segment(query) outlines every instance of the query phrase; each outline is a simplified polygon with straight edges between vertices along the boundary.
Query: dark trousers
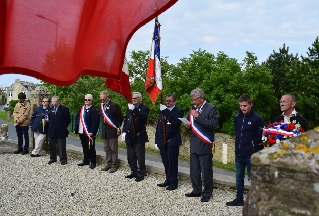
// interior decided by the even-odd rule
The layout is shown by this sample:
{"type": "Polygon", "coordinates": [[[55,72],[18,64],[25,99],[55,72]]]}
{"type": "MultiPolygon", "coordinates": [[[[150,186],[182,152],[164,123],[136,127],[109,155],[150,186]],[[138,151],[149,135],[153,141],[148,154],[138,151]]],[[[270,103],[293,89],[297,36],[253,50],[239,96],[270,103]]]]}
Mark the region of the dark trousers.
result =
{"type": "Polygon", "coordinates": [[[60,162],[67,162],[66,145],[66,138],[63,138],[59,139],[50,139],[50,160],[57,160],[57,147],[58,145],[59,153],[60,162]]]}
{"type": "Polygon", "coordinates": [[[236,154],[235,158],[236,176],[236,198],[240,200],[243,200],[244,188],[244,186],[245,170],[247,166],[248,178],[250,178],[251,168],[251,156],[237,156],[236,154]]]}
{"type": "Polygon", "coordinates": [[[127,158],[129,166],[132,172],[133,173],[137,175],[139,177],[144,177],[146,172],[145,159],[145,143],[138,144],[134,143],[130,143],[129,145],[128,143],[126,144],[127,148],[127,158]],[[138,167],[137,165],[138,162],[138,167]]]}
{"type": "Polygon", "coordinates": [[[171,186],[178,186],[178,160],[179,150],[179,146],[172,146],[164,145],[163,147],[159,147],[160,153],[165,170],[166,178],[166,183],[167,183],[171,186]]]}
{"type": "Polygon", "coordinates": [[[18,148],[19,150],[23,150],[23,151],[28,152],[29,146],[29,127],[27,126],[16,126],[16,131],[18,139],[18,148]],[[23,136],[25,141],[24,149],[23,148],[23,136]]]}
{"type": "Polygon", "coordinates": [[[85,163],[87,163],[92,162],[90,163],[96,165],[96,155],[95,142],[95,138],[91,138],[93,139],[91,140],[84,134],[79,134],[79,135],[81,141],[83,152],[84,157],[83,162],[85,163]]]}
{"type": "Polygon", "coordinates": [[[190,174],[193,191],[193,192],[197,194],[201,194],[203,196],[212,196],[212,174],[213,176],[212,167],[212,158],[211,154],[199,154],[191,153],[190,156],[190,174]],[[203,185],[203,190],[202,188],[203,185]]]}

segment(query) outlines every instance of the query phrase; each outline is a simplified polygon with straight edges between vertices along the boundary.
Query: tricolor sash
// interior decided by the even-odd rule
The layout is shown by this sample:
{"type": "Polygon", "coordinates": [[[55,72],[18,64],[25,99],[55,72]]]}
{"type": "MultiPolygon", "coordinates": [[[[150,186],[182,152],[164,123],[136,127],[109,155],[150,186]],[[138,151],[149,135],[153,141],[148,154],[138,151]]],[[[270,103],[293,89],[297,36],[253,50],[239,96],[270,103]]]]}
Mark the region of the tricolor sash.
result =
{"type": "Polygon", "coordinates": [[[115,123],[107,113],[106,110],[103,109],[103,104],[102,102],[100,106],[101,112],[106,123],[112,127],[118,130],[119,130],[119,126],[118,128],[115,123]]]}
{"type": "Polygon", "coordinates": [[[92,140],[91,135],[90,137],[88,127],[85,120],[85,105],[81,108],[80,115],[80,120],[82,124],[84,132],[89,139],[92,140]]]}
{"type": "Polygon", "coordinates": [[[196,134],[200,140],[201,140],[205,143],[208,144],[212,144],[213,142],[214,141],[202,131],[198,126],[199,125],[196,125],[194,121],[194,117],[191,114],[191,110],[190,112],[190,122],[191,128],[194,134],[196,134]]]}

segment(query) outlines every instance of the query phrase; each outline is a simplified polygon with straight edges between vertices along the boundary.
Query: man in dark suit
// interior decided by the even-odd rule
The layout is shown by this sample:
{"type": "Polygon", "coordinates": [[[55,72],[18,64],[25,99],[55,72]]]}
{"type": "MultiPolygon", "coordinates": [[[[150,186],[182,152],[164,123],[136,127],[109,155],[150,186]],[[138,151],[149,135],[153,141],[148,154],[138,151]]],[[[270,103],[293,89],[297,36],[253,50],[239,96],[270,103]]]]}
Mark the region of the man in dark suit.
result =
{"type": "Polygon", "coordinates": [[[96,158],[95,139],[99,128],[100,116],[98,111],[95,106],[92,105],[93,101],[93,96],[90,94],[86,94],[84,100],[84,106],[81,106],[76,116],[74,131],[75,134],[79,134],[83,151],[84,158],[82,162],[77,165],[80,166],[90,165],[89,167],[93,170],[96,166],[96,158]]]}
{"type": "Polygon", "coordinates": [[[208,202],[212,194],[212,144],[214,141],[214,130],[217,125],[219,116],[217,109],[214,105],[210,104],[206,101],[204,93],[201,89],[197,88],[197,89],[192,90],[190,94],[193,106],[189,113],[190,124],[184,126],[187,128],[191,128],[190,143],[190,174],[193,191],[184,195],[187,197],[201,197],[201,202],[208,202]],[[201,188],[203,183],[203,189],[201,188]]]}
{"type": "Polygon", "coordinates": [[[300,124],[300,125],[304,131],[307,131],[308,129],[308,123],[295,109],[295,107],[297,103],[296,97],[292,94],[286,94],[282,96],[280,102],[280,106],[282,113],[281,115],[277,116],[274,118],[274,122],[281,122],[281,121],[286,123],[291,122],[291,123],[300,124]]]}
{"type": "Polygon", "coordinates": [[[155,137],[155,142],[160,151],[160,153],[165,170],[166,178],[165,182],[157,185],[157,186],[162,187],[166,187],[167,190],[173,190],[177,189],[178,183],[178,163],[179,147],[182,142],[181,137],[181,133],[180,129],[181,121],[177,118],[182,118],[184,114],[183,110],[176,107],[176,96],[173,94],[168,94],[166,97],[166,106],[161,104],[160,107],[161,112],[159,114],[155,137]]]}
{"type": "Polygon", "coordinates": [[[122,124],[123,120],[123,116],[120,108],[118,104],[110,100],[108,92],[102,91],[100,94],[100,98],[101,102],[100,107],[102,126],[102,136],[104,145],[104,149],[106,153],[106,166],[101,169],[101,171],[108,171],[108,169],[111,174],[117,171],[118,163],[118,137],[120,134],[120,128],[122,124]]]}
{"type": "Polygon", "coordinates": [[[147,120],[149,111],[149,108],[141,103],[142,101],[142,97],[141,93],[137,92],[132,92],[132,104],[129,103],[124,120],[122,139],[124,139],[127,147],[127,159],[131,170],[131,174],[130,174],[125,177],[130,179],[137,178],[134,180],[138,182],[143,180],[146,172],[145,159],[145,144],[148,140],[146,129],[147,120]],[[136,165],[138,161],[138,166],[136,165]]]}
{"type": "Polygon", "coordinates": [[[68,126],[71,122],[71,118],[70,113],[68,107],[61,105],[57,96],[53,96],[52,99],[53,111],[49,113],[49,122],[50,122],[48,135],[50,140],[50,161],[47,163],[50,164],[55,163],[57,160],[56,146],[58,145],[59,151],[59,156],[61,164],[62,165],[63,165],[67,164],[66,143],[66,136],[67,138],[69,132],[67,128],[68,126]]]}

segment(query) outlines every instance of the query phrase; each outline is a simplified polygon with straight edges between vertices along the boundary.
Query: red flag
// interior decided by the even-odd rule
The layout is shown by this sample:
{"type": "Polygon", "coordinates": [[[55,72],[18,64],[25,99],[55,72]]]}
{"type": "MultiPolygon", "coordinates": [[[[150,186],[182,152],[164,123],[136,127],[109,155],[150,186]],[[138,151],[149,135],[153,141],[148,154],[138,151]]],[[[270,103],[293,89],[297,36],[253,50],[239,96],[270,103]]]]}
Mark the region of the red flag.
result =
{"type": "Polygon", "coordinates": [[[47,82],[57,85],[70,85],[82,74],[120,79],[127,45],[134,32],[149,21],[172,6],[178,0],[136,0],[132,1],[122,0],[33,0],[0,0],[0,74],[17,73],[35,77],[47,82]]]}
{"type": "Polygon", "coordinates": [[[111,89],[119,93],[125,97],[130,103],[131,99],[131,91],[129,79],[129,75],[128,66],[125,58],[124,63],[125,64],[123,64],[121,76],[119,80],[115,79],[108,78],[106,81],[105,85],[111,89]]]}
{"type": "Polygon", "coordinates": [[[160,59],[160,24],[156,17],[155,22],[154,32],[153,36],[149,62],[145,82],[145,89],[148,93],[153,103],[155,103],[157,96],[162,90],[161,68],[160,59]]]}

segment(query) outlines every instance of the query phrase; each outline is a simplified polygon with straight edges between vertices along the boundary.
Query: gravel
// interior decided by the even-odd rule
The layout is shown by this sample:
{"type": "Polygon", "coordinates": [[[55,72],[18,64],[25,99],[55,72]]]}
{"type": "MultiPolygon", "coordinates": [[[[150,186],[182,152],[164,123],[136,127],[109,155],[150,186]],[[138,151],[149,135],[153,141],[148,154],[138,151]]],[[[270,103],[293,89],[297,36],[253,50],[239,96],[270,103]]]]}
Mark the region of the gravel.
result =
{"type": "Polygon", "coordinates": [[[207,203],[201,203],[199,198],[186,198],[184,194],[192,191],[191,188],[190,180],[181,180],[178,189],[174,191],[168,191],[163,188],[156,187],[156,184],[164,182],[164,176],[155,174],[149,174],[144,181],[136,182],[132,179],[126,179],[124,176],[130,173],[129,169],[122,167],[115,173],[104,172],[100,171],[102,167],[101,164],[91,171],[88,166],[78,167],[77,164],[81,161],[68,155],[68,164],[63,166],[59,162],[54,164],[48,165],[49,157],[47,154],[37,158],[31,158],[30,155],[17,155],[10,153],[16,149],[0,146],[0,165],[1,169],[0,176],[1,181],[0,186],[0,211],[1,215],[140,215],[237,215],[242,215],[242,207],[226,207],[225,202],[235,199],[235,191],[221,188],[214,188],[212,199],[207,203]]]}

